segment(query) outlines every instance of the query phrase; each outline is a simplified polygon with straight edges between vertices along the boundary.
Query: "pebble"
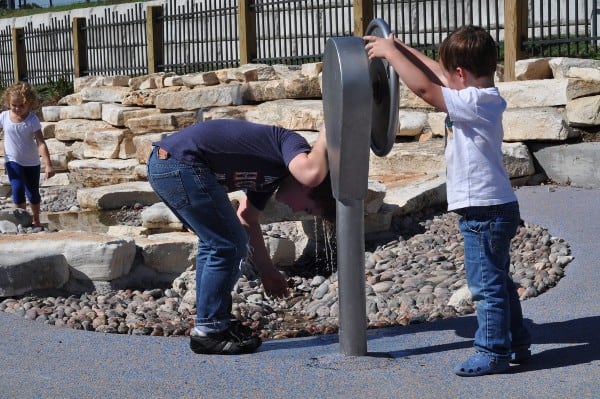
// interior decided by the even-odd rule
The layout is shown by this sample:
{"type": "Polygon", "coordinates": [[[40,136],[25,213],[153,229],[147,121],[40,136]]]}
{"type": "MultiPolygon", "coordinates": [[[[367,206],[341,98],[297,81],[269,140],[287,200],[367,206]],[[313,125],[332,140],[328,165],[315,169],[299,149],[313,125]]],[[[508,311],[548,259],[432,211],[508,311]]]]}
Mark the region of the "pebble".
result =
{"type": "MultiPolygon", "coordinates": [[[[458,229],[458,215],[437,209],[429,209],[393,219],[391,231],[379,237],[370,237],[365,244],[365,299],[369,329],[426,322],[473,313],[476,307],[470,300],[466,286],[462,237],[458,229]]],[[[59,327],[118,334],[173,336],[188,336],[195,318],[195,293],[194,270],[188,270],[174,280],[172,286],[142,290],[125,290],[45,297],[29,295],[0,300],[0,310],[37,322],[59,327]]],[[[234,288],[232,315],[255,330],[264,339],[288,338],[337,332],[339,311],[337,271],[335,265],[323,264],[324,254],[317,253],[310,256],[304,253],[292,268],[281,270],[287,275],[291,288],[287,299],[267,298],[258,279],[241,276],[234,288]]],[[[562,239],[551,235],[541,226],[525,222],[518,230],[511,248],[511,271],[522,301],[541,294],[556,285],[572,258],[569,244],[562,239]]],[[[275,237],[286,237],[298,242],[305,238],[297,223],[286,222],[263,225],[263,235],[275,237]]],[[[53,196],[53,210],[70,209],[75,200],[72,195],[53,196]]],[[[134,225],[141,208],[122,209],[123,220],[134,225]]],[[[42,203],[42,210],[47,210],[48,203],[42,203]]]]}

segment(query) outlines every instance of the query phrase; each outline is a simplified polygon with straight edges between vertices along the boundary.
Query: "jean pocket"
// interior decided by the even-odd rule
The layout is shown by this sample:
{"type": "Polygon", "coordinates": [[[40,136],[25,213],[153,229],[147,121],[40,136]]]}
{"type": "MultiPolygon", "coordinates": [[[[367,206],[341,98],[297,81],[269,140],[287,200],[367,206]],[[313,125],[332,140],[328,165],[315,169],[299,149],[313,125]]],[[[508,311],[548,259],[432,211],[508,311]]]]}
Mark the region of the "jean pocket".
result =
{"type": "Polygon", "coordinates": [[[512,238],[513,238],[516,232],[517,225],[512,222],[497,221],[491,223],[490,228],[490,247],[493,252],[502,251],[502,252],[509,251],[512,238]]]}
{"type": "Polygon", "coordinates": [[[148,179],[154,190],[161,198],[166,203],[171,207],[175,209],[179,209],[189,204],[189,199],[182,180],[180,170],[174,170],[169,172],[149,174],[148,179]]]}
{"type": "Polygon", "coordinates": [[[467,215],[460,218],[459,222],[459,226],[461,230],[465,233],[480,234],[485,231],[489,223],[489,222],[485,221],[481,221],[471,217],[467,215]]]}

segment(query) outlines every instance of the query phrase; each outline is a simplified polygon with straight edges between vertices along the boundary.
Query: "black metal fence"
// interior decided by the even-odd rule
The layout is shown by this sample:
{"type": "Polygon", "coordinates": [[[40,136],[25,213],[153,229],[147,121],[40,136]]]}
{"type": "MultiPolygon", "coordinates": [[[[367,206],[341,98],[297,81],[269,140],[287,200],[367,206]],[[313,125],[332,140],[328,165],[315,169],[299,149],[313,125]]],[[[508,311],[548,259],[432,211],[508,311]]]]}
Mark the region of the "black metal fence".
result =
{"type": "Polygon", "coordinates": [[[498,44],[503,42],[504,26],[503,16],[504,9],[503,2],[495,0],[462,1],[456,0],[442,1],[398,0],[386,2],[378,2],[375,7],[375,17],[380,17],[389,22],[390,26],[395,28],[398,38],[421,50],[430,50],[435,56],[438,44],[452,31],[461,26],[468,25],[477,25],[486,28],[498,44]]]}
{"type": "Polygon", "coordinates": [[[530,4],[528,23],[528,37],[523,44],[530,57],[560,56],[585,58],[594,57],[598,58],[598,47],[600,40],[598,34],[600,10],[600,1],[596,0],[529,0],[530,4]]]}
{"type": "Polygon", "coordinates": [[[257,55],[256,62],[265,63],[276,63],[297,64],[321,61],[327,37],[348,36],[353,34],[353,0],[330,1],[308,0],[257,0],[253,7],[257,17],[256,29],[257,33],[257,55]]]}
{"type": "Polygon", "coordinates": [[[83,29],[86,40],[88,67],[85,73],[91,75],[103,75],[110,71],[110,75],[122,75],[135,76],[147,74],[148,70],[147,65],[146,26],[146,11],[142,3],[138,3],[132,8],[122,14],[105,7],[103,16],[92,15],[83,29]]]}
{"type": "MultiPolygon", "coordinates": [[[[148,73],[148,23],[158,24],[162,36],[160,42],[161,61],[158,69],[182,74],[238,66],[240,62],[238,4],[236,0],[175,1],[166,0],[158,17],[148,16],[145,3],[137,3],[125,12],[104,10],[103,14],[90,16],[83,28],[87,61],[83,75],[142,75],[148,73]]],[[[256,0],[249,3],[256,16],[256,56],[251,62],[297,64],[321,60],[327,37],[352,35],[354,28],[353,0],[256,0]]],[[[373,2],[373,16],[385,19],[400,39],[417,48],[435,53],[436,46],[456,27],[467,24],[482,25],[501,44],[504,38],[504,1],[480,0],[474,1],[444,0],[379,0],[373,2]]],[[[599,2],[595,0],[529,0],[527,37],[522,43],[528,56],[563,56],[587,58],[597,56],[599,2]]],[[[13,49],[14,34],[9,26],[0,32],[0,85],[5,87],[14,81],[14,59],[23,51],[26,65],[24,78],[34,84],[44,84],[57,79],[73,80],[74,76],[73,23],[64,17],[52,19],[50,25],[16,27],[17,43],[24,43],[24,49],[13,49]]]]}
{"type": "Polygon", "coordinates": [[[13,77],[14,76],[13,71],[12,58],[13,54],[12,49],[12,33],[10,27],[7,27],[0,32],[0,86],[6,87],[8,84],[12,83],[13,77]]]}
{"type": "Polygon", "coordinates": [[[239,65],[238,1],[234,0],[208,1],[203,2],[187,1],[183,4],[178,4],[175,0],[171,0],[163,6],[164,12],[159,22],[163,25],[164,48],[164,63],[160,67],[164,70],[180,73],[188,73],[232,67],[239,65]]]}
{"type": "MultiPolygon", "coordinates": [[[[59,79],[68,79],[73,69],[73,54],[71,21],[66,17],[61,18],[53,18],[49,26],[43,25],[35,28],[30,22],[19,34],[23,36],[19,39],[24,45],[25,49],[24,54],[27,66],[28,76],[33,77],[32,82],[34,84],[51,81],[56,81],[59,79]],[[34,77],[41,77],[37,79],[34,77]]],[[[9,80],[13,78],[13,75],[5,77],[9,80]]],[[[3,72],[2,76],[4,80],[5,75],[3,72]]],[[[7,61],[2,60],[3,64],[7,61]]]]}

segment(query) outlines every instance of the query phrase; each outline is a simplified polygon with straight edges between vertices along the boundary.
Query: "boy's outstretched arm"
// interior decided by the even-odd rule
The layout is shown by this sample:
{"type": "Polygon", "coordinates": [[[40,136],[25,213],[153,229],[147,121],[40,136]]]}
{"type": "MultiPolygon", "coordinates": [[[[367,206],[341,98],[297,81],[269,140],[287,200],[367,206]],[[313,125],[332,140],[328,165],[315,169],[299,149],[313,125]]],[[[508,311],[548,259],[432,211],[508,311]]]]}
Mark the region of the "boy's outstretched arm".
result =
{"type": "Polygon", "coordinates": [[[284,275],[277,270],[274,265],[265,244],[260,224],[260,219],[261,211],[255,208],[245,196],[241,201],[237,213],[238,218],[248,234],[249,244],[253,250],[252,259],[256,268],[260,275],[263,286],[267,294],[274,297],[286,297],[289,293],[288,285],[284,275]]]}
{"type": "Polygon", "coordinates": [[[447,111],[441,88],[444,84],[444,79],[441,68],[437,63],[417,51],[394,39],[394,35],[390,34],[389,38],[383,38],[375,36],[366,36],[362,38],[368,42],[365,47],[368,53],[369,58],[385,58],[392,66],[398,75],[413,92],[429,104],[446,113],[447,111]]]}

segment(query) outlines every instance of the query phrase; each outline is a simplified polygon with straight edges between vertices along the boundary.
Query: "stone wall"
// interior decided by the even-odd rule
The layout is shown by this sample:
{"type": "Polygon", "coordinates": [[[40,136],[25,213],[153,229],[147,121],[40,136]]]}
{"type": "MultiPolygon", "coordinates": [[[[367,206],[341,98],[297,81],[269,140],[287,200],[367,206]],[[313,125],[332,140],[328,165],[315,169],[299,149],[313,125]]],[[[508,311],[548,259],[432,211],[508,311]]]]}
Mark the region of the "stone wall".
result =
{"type": "MultiPolygon", "coordinates": [[[[63,98],[58,106],[50,106],[42,108],[43,129],[56,171],[69,174],[70,181],[93,187],[145,179],[144,164],[152,141],[201,120],[221,118],[239,118],[255,122],[273,124],[300,131],[311,141],[323,120],[320,79],[321,63],[299,66],[246,65],[239,68],[180,76],[161,74],[132,78],[121,76],[78,78],[75,83],[75,94],[63,98]]],[[[532,146],[538,151],[539,144],[562,145],[573,141],[585,131],[595,131],[600,124],[600,75],[597,61],[556,58],[521,62],[517,69],[518,76],[528,80],[497,83],[509,106],[504,118],[507,165],[513,178],[534,175],[533,162],[515,166],[512,155],[518,153],[526,154],[532,146]]],[[[386,158],[371,157],[371,176],[392,175],[405,172],[427,172],[444,169],[443,159],[434,158],[439,154],[439,140],[442,136],[444,115],[434,110],[401,85],[399,142],[386,158]],[[397,158],[406,158],[406,151],[416,153],[429,152],[428,160],[402,162],[397,158]]]]}
{"type": "MultiPolygon", "coordinates": [[[[0,251],[7,256],[1,266],[20,273],[40,274],[32,265],[44,264],[49,278],[26,281],[47,281],[59,269],[60,284],[70,285],[109,282],[125,286],[133,281],[171,279],[192,265],[196,248],[194,235],[186,233],[153,193],[146,180],[145,164],[152,142],[198,121],[221,118],[235,118],[281,126],[298,131],[312,143],[324,118],[321,97],[321,63],[300,66],[245,65],[239,68],[180,76],[161,74],[132,78],[125,76],[87,77],[76,80],[73,94],[62,99],[59,104],[42,108],[43,128],[57,175],[41,184],[48,186],[77,183],[83,186],[77,196],[81,209],[116,209],[139,201],[150,206],[144,212],[144,226],[137,228],[117,226],[106,234],[71,234],[63,232],[48,234],[16,244],[14,236],[0,234],[0,251]],[[85,258],[84,254],[94,257],[95,263],[85,258]],[[49,256],[46,248],[55,248],[49,256]]],[[[516,185],[540,182],[548,176],[559,182],[582,186],[600,186],[597,143],[580,143],[581,137],[594,138],[600,124],[600,64],[596,61],[555,58],[520,62],[517,70],[520,81],[496,83],[509,106],[504,116],[505,138],[503,149],[505,164],[516,185]]],[[[401,84],[398,139],[387,157],[370,156],[369,193],[365,201],[365,233],[388,230],[392,216],[412,212],[426,206],[445,203],[445,166],[443,152],[444,115],[428,106],[401,84]]],[[[272,202],[266,210],[264,223],[285,220],[308,220],[302,215],[295,215],[286,207],[272,202]]],[[[293,261],[295,249],[282,240],[268,242],[272,256],[293,261]]],[[[6,285],[0,282],[0,295],[16,295],[39,287],[6,285]]],[[[3,172],[0,182],[0,195],[7,195],[11,188],[3,172]]],[[[0,167],[4,166],[3,147],[0,143],[0,167]]],[[[234,202],[241,193],[231,193],[234,202]]]]}
{"type": "MultiPolygon", "coordinates": [[[[95,76],[77,79],[74,84],[76,93],[61,100],[60,105],[42,108],[43,129],[56,170],[69,174],[70,180],[91,187],[145,179],[144,166],[150,142],[199,120],[222,118],[236,118],[277,125],[300,131],[310,139],[323,121],[320,79],[321,63],[298,66],[245,65],[239,68],[179,76],[161,74],[132,78],[125,76],[95,76]]],[[[513,178],[534,175],[533,162],[515,165],[513,154],[539,150],[539,144],[560,145],[574,141],[585,131],[596,131],[600,123],[600,71],[598,61],[561,58],[519,61],[516,75],[523,80],[497,83],[509,106],[504,118],[507,165],[513,178]]],[[[434,110],[401,85],[399,142],[386,158],[371,157],[371,175],[377,176],[445,168],[442,160],[400,163],[398,158],[405,158],[407,150],[414,153],[426,151],[439,155],[436,139],[442,137],[444,115],[434,110]],[[406,142],[432,140],[424,145],[406,142]]]]}

